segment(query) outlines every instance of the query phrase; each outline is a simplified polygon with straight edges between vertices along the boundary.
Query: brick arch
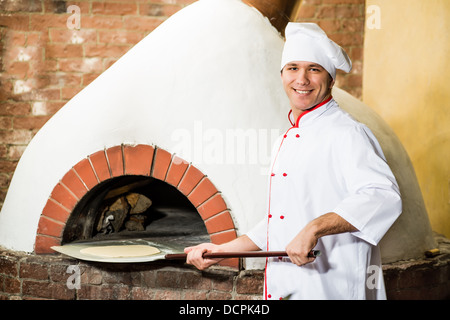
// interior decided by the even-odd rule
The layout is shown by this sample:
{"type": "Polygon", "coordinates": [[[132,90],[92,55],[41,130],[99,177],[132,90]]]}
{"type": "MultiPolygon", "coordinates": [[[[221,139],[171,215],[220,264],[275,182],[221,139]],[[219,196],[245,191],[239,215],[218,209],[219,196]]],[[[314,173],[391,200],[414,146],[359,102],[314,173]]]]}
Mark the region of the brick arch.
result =
{"type": "MultiPolygon", "coordinates": [[[[92,154],[79,162],[69,170],[54,188],[41,214],[38,226],[35,245],[35,253],[39,254],[46,253],[53,253],[51,246],[60,245],[64,228],[71,213],[80,199],[91,189],[103,181],[125,175],[140,175],[152,177],[166,182],[176,188],[187,197],[197,210],[204,222],[212,242],[218,244],[234,239],[237,235],[234,223],[226,204],[220,193],[206,175],[194,166],[161,148],[141,144],[137,145],[118,145],[92,154]]],[[[234,265],[236,261],[230,264],[234,265]]]]}

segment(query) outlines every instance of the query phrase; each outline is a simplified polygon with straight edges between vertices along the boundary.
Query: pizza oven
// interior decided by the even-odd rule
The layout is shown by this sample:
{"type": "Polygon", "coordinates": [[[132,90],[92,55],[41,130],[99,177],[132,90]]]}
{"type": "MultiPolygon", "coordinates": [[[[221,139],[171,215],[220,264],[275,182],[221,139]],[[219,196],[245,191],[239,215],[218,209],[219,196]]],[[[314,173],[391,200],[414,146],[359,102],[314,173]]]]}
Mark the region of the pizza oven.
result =
{"type": "MultiPolygon", "coordinates": [[[[61,244],[83,241],[113,239],[142,238],[162,239],[171,237],[184,246],[201,242],[209,242],[210,238],[203,220],[199,214],[202,208],[197,209],[187,197],[193,189],[184,184],[178,187],[185,173],[180,169],[179,181],[172,184],[166,181],[154,177],[151,172],[147,175],[141,174],[126,175],[110,178],[97,184],[90,190],[77,202],[68,219],[61,238],[61,244]],[[184,195],[181,190],[186,190],[184,195]]],[[[210,213],[209,217],[224,212],[228,208],[225,206],[210,213]]],[[[233,225],[229,225],[230,231],[233,232],[233,225]]],[[[205,213],[205,219],[209,218],[205,213]]]]}
{"type": "Polygon", "coordinates": [[[186,246],[212,241],[218,243],[230,240],[236,237],[236,229],[229,210],[221,194],[204,174],[194,166],[162,149],[147,145],[122,145],[97,152],[86,157],[69,170],[54,188],[41,214],[37,231],[35,249],[36,254],[53,252],[54,247],[71,243],[100,242],[115,240],[145,239],[154,243],[168,245],[181,251],[186,246]]]}

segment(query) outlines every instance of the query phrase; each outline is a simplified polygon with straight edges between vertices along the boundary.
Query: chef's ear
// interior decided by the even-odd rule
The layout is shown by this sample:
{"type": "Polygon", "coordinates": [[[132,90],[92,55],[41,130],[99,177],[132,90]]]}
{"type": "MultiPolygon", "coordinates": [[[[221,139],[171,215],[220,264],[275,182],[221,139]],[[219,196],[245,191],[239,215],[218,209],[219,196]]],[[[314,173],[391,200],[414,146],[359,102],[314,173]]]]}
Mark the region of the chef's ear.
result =
{"type": "Polygon", "coordinates": [[[330,90],[332,89],[335,83],[335,79],[332,78],[330,74],[329,76],[329,81],[330,79],[329,85],[330,86],[328,86],[330,90]]]}

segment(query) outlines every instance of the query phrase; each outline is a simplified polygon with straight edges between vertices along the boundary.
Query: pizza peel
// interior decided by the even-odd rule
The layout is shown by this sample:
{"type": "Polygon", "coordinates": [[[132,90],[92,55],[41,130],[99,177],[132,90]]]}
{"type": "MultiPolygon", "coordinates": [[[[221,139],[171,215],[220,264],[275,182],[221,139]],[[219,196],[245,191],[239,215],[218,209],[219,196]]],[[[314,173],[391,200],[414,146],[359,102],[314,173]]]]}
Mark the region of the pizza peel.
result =
{"type": "MultiPolygon", "coordinates": [[[[80,260],[97,262],[114,263],[132,263],[147,262],[159,260],[186,260],[188,254],[178,253],[184,249],[171,243],[154,242],[142,239],[133,239],[131,240],[122,240],[100,241],[89,242],[71,243],[60,246],[52,246],[51,248],[55,251],[80,260]],[[116,257],[107,257],[99,255],[87,254],[84,249],[102,246],[133,246],[140,245],[150,246],[159,249],[158,253],[149,255],[116,257]]],[[[284,251],[246,251],[242,252],[226,252],[206,253],[202,254],[204,258],[247,258],[270,257],[285,257],[289,255],[284,251]]],[[[309,257],[317,257],[321,254],[317,249],[310,252],[309,257]]]]}
{"type": "MultiPolygon", "coordinates": [[[[203,258],[207,258],[211,259],[218,258],[246,258],[269,257],[286,257],[289,255],[284,251],[244,251],[242,252],[227,252],[205,253],[203,254],[203,258]]],[[[164,259],[171,260],[179,260],[186,259],[187,254],[183,253],[178,253],[174,254],[166,254],[164,259]]],[[[322,253],[318,250],[312,250],[308,255],[308,257],[317,257],[322,253]]]]}

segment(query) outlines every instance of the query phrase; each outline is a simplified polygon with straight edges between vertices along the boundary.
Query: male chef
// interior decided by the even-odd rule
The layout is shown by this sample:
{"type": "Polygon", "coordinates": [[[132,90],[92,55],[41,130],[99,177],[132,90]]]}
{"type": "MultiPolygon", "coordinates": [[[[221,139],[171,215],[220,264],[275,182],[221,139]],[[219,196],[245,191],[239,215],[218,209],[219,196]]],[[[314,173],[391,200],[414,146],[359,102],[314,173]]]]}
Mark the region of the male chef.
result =
{"type": "Polygon", "coordinates": [[[281,80],[290,102],[289,119],[292,125],[275,143],[269,177],[268,206],[265,218],[246,234],[230,242],[219,245],[208,243],[186,248],[187,262],[202,270],[219,260],[202,258],[203,252],[234,251],[287,251],[288,257],[270,257],[266,259],[264,299],[386,299],[378,243],[401,212],[401,199],[397,183],[372,132],[341,109],[331,95],[337,68],[348,73],[351,69],[351,61],[343,49],[328,38],[322,29],[311,23],[289,23],[286,28],[286,40],[282,56],[281,80]],[[322,252],[320,257],[309,257],[309,252],[314,249],[322,252]]]}

